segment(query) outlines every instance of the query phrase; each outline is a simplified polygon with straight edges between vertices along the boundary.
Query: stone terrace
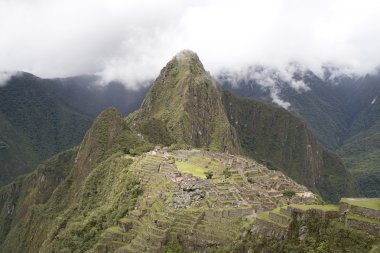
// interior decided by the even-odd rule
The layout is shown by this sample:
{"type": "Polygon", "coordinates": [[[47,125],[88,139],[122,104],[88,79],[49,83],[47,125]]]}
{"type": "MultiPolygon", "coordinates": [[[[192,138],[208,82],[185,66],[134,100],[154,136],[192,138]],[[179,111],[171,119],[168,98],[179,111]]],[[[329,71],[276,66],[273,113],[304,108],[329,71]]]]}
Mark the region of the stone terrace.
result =
{"type": "Polygon", "coordinates": [[[366,232],[375,236],[380,236],[380,198],[374,198],[370,199],[366,198],[345,198],[341,200],[339,207],[344,217],[345,226],[351,228],[365,231],[366,232]]]}
{"type": "Polygon", "coordinates": [[[257,217],[256,222],[252,230],[258,237],[270,237],[282,240],[286,238],[290,223],[295,219],[299,220],[308,215],[305,215],[311,212],[314,214],[319,215],[321,220],[334,220],[338,224],[348,229],[358,230],[380,238],[380,204],[379,199],[363,199],[352,198],[348,199],[342,199],[339,205],[301,205],[293,204],[288,206],[277,208],[273,210],[261,213],[257,217]]]}
{"type": "MultiPolygon", "coordinates": [[[[199,251],[210,245],[222,245],[230,242],[239,235],[243,217],[255,217],[258,213],[275,208],[284,204],[286,200],[282,195],[283,189],[290,189],[298,193],[308,192],[306,188],[297,184],[279,172],[269,170],[265,167],[251,160],[226,154],[192,150],[193,151],[157,152],[153,154],[146,154],[136,159],[131,169],[140,181],[143,192],[139,198],[134,211],[118,221],[117,226],[111,227],[104,231],[99,242],[94,248],[96,252],[106,253],[113,252],[123,253],[140,252],[158,252],[170,241],[178,241],[190,250],[199,251]],[[195,175],[180,172],[175,164],[180,161],[196,168],[213,171],[215,176],[211,179],[205,179],[195,175]],[[230,173],[228,177],[224,176],[223,171],[227,168],[230,173]]],[[[297,200],[307,204],[316,200],[314,194],[306,198],[301,198],[297,200]]],[[[272,214],[270,219],[277,219],[272,214]]]]}

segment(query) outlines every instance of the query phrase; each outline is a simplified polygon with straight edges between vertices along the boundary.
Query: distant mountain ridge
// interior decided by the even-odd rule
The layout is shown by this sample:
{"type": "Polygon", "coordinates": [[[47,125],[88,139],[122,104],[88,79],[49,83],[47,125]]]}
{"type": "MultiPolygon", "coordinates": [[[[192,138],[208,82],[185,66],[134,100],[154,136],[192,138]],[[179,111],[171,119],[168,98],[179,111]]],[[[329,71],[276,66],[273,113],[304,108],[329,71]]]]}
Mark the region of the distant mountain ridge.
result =
{"type": "MultiPolygon", "coordinates": [[[[0,252],[166,252],[171,251],[171,240],[181,245],[193,238],[195,243],[187,246],[193,252],[197,244],[201,249],[224,250],[218,246],[235,241],[235,237],[241,239],[242,224],[252,231],[252,217],[262,211],[283,206],[294,196],[296,203],[318,204],[323,201],[304,186],[298,185],[293,179],[304,184],[311,190],[322,195],[325,200],[336,201],[342,196],[354,196],[358,194],[356,185],[339,158],[322,147],[304,122],[284,109],[255,99],[240,98],[227,91],[222,91],[204,69],[197,55],[190,51],[183,51],[172,59],[163,69],[146,95],[139,109],[125,117],[115,108],[107,108],[96,118],[84,137],[80,145],[55,155],[38,166],[33,172],[15,179],[9,184],[0,188],[0,252]],[[231,228],[235,233],[225,234],[231,228]],[[242,156],[253,157],[255,161],[242,156]]],[[[316,231],[325,230],[322,222],[313,220],[316,231]]],[[[360,241],[352,243],[359,247],[366,242],[360,241]]],[[[339,243],[332,242],[333,247],[340,247],[339,243]]],[[[279,235],[275,229],[268,232],[279,235]]]]}
{"type": "Polygon", "coordinates": [[[28,73],[20,73],[10,78],[6,85],[0,86],[0,187],[20,175],[28,172],[40,162],[54,154],[74,146],[80,142],[93,120],[101,111],[110,106],[115,106],[125,115],[137,108],[146,92],[144,88],[138,90],[126,89],[122,84],[114,82],[104,87],[93,85],[96,80],[96,76],[84,76],[56,79],[42,79],[28,73]]]}
{"type": "Polygon", "coordinates": [[[345,162],[346,165],[358,180],[364,194],[368,196],[380,196],[380,180],[379,176],[380,152],[378,138],[380,131],[380,107],[378,99],[380,95],[380,76],[379,72],[360,76],[351,76],[340,73],[336,74],[334,69],[326,67],[323,78],[309,70],[299,69],[290,73],[286,78],[277,74],[275,70],[266,70],[262,68],[250,68],[247,73],[240,73],[226,72],[216,76],[223,88],[232,91],[240,96],[259,99],[280,106],[285,104],[288,110],[304,119],[323,145],[332,150],[336,150],[345,162]],[[290,80],[301,81],[307,88],[298,90],[292,85],[290,80]],[[259,74],[265,72],[273,74],[268,78],[274,83],[265,84],[265,75],[259,74]],[[272,97],[275,92],[276,98],[272,97]]]}

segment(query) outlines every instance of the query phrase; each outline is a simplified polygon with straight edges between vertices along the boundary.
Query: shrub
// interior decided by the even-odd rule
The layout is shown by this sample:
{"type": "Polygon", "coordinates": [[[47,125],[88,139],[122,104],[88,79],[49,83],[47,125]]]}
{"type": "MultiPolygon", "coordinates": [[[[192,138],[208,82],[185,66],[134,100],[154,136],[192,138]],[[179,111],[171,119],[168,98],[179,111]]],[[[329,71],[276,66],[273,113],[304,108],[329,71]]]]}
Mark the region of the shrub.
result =
{"type": "Polygon", "coordinates": [[[205,172],[204,173],[207,179],[212,179],[213,175],[213,172],[209,171],[205,172]]]}
{"type": "Polygon", "coordinates": [[[296,193],[292,190],[291,189],[288,189],[284,190],[282,194],[283,194],[283,196],[289,199],[290,199],[294,196],[295,196],[296,193]]]}
{"type": "Polygon", "coordinates": [[[228,178],[231,177],[232,173],[228,168],[226,168],[222,171],[224,172],[222,174],[226,177],[224,178],[228,178]]]}

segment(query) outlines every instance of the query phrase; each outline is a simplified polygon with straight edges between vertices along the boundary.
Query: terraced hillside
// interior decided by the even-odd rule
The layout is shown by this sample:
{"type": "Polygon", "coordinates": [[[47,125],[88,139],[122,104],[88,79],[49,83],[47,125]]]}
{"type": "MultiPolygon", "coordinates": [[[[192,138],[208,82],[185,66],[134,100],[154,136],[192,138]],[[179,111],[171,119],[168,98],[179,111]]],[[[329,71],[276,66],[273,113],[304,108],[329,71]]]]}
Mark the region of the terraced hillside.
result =
{"type": "Polygon", "coordinates": [[[229,245],[239,237],[239,232],[244,222],[246,217],[256,217],[257,213],[283,205],[287,200],[282,193],[284,189],[293,190],[297,195],[290,201],[296,203],[314,203],[318,199],[304,187],[296,183],[279,172],[270,171],[265,166],[258,164],[252,160],[225,154],[194,150],[177,150],[172,153],[168,153],[164,151],[152,152],[139,158],[131,165],[131,169],[140,181],[143,193],[139,198],[134,210],[117,222],[118,226],[110,227],[104,231],[99,242],[95,247],[95,252],[162,252],[167,245],[182,245],[183,249],[189,251],[203,251],[210,248],[229,245]],[[182,173],[180,168],[187,163],[187,168],[198,170],[202,169],[214,172],[216,176],[211,179],[204,178],[198,174],[182,173]],[[226,169],[232,173],[225,173],[226,169]]]}
{"type": "MultiPolygon", "coordinates": [[[[327,199],[336,199],[343,194],[356,193],[349,176],[334,155],[325,154],[303,122],[288,113],[260,102],[235,98],[221,93],[203,67],[195,53],[183,52],[165,67],[138,111],[125,118],[114,108],[107,109],[98,116],[78,147],[58,155],[45,162],[35,171],[0,189],[0,252],[46,253],[57,252],[211,252],[245,252],[261,244],[254,240],[246,241],[259,214],[283,206],[293,204],[322,204],[321,198],[308,190],[316,192],[322,189],[327,199]],[[295,182],[284,173],[299,179],[313,177],[305,182],[309,184],[309,189],[295,182]],[[256,157],[256,161],[240,154],[256,157]],[[286,162],[289,156],[294,166],[286,162]],[[329,171],[335,164],[338,170],[329,171]],[[333,184],[334,180],[345,184],[333,184]],[[332,186],[327,189],[318,186],[332,186]]],[[[375,239],[360,237],[362,241],[349,242],[357,248],[366,240],[372,244],[375,239]]],[[[316,224],[316,230],[325,228],[316,224]]]]}
{"type": "Polygon", "coordinates": [[[356,183],[337,156],[322,147],[303,121],[283,109],[256,100],[239,98],[228,92],[222,92],[210,75],[204,68],[196,53],[188,50],[184,50],[177,54],[162,70],[147,94],[139,110],[133,113],[127,117],[127,123],[134,133],[142,135],[145,139],[154,144],[167,146],[174,145],[178,147],[188,146],[218,152],[228,152],[232,154],[242,154],[264,162],[273,169],[278,169],[299,183],[306,186],[314,192],[321,195],[325,200],[337,202],[343,196],[358,196],[358,188],[356,183]]]}
{"type": "Polygon", "coordinates": [[[369,252],[374,253],[380,251],[380,199],[351,199],[342,199],[339,205],[303,205],[293,204],[286,206],[280,207],[270,211],[260,213],[249,233],[248,239],[243,240],[245,247],[251,247],[255,249],[255,252],[265,252],[270,249],[276,252],[369,252]],[[250,240],[251,246],[247,246],[247,240],[250,240]]]}

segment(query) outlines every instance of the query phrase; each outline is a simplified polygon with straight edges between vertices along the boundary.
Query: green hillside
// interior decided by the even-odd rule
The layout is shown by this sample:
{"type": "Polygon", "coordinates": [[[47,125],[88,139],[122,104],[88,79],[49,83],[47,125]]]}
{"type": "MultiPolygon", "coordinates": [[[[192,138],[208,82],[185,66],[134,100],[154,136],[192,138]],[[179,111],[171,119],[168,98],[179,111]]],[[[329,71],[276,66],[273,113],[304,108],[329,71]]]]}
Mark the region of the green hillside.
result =
{"type": "Polygon", "coordinates": [[[227,91],[224,94],[224,102],[231,124],[233,124],[238,133],[240,142],[245,153],[257,160],[261,161],[271,168],[280,170],[298,182],[321,194],[326,200],[337,201],[342,196],[353,196],[358,194],[356,183],[339,158],[319,145],[313,134],[307,127],[305,123],[284,109],[274,107],[270,105],[253,99],[239,98],[227,91]]]}
{"type": "Polygon", "coordinates": [[[4,87],[0,87],[0,113],[1,141],[5,143],[4,148],[0,151],[5,155],[0,158],[4,160],[0,165],[1,176],[0,185],[3,185],[17,176],[28,172],[41,161],[58,152],[69,148],[78,143],[91,123],[92,119],[88,116],[77,112],[72,108],[64,104],[38,83],[38,78],[30,75],[13,81],[4,87]]]}
{"type": "MultiPolygon", "coordinates": [[[[0,188],[0,253],[17,252],[29,253],[72,252],[120,253],[143,252],[242,252],[242,230],[261,220],[255,215],[289,204],[323,204],[320,194],[327,201],[336,201],[342,196],[352,197],[357,194],[356,185],[338,157],[322,148],[304,122],[284,110],[256,100],[238,98],[230,93],[221,91],[206,72],[195,53],[185,51],[174,57],[161,72],[145,99],[140,109],[125,118],[114,108],[107,109],[96,118],[79,146],[58,154],[40,164],[34,172],[20,177],[9,184],[0,188]]],[[[359,240],[343,246],[344,250],[351,245],[359,248],[363,242],[359,240]]],[[[373,237],[363,236],[371,245],[378,242],[373,237]]],[[[331,246],[337,248],[337,241],[330,241],[331,246]]],[[[268,214],[268,219],[280,219],[274,213],[274,218],[268,214]]]]}
{"type": "Polygon", "coordinates": [[[60,79],[42,79],[27,73],[21,73],[12,77],[5,86],[0,87],[0,186],[4,185],[18,176],[29,172],[40,162],[57,153],[79,144],[94,118],[104,109],[114,105],[124,114],[128,114],[139,106],[145,91],[145,87],[138,91],[129,90],[119,83],[111,83],[104,87],[95,85],[97,78],[93,76],[83,76],[60,79]]]}
{"type": "Polygon", "coordinates": [[[255,100],[238,98],[227,92],[223,94],[203,67],[197,55],[190,51],[183,51],[172,59],[161,72],[146,96],[140,109],[128,118],[129,125],[137,134],[141,134],[149,141],[156,144],[184,144],[216,151],[227,151],[231,153],[243,153],[263,162],[268,166],[282,171],[289,176],[319,193],[328,201],[338,201],[341,196],[354,196],[358,194],[358,187],[338,157],[322,148],[305,123],[285,110],[255,100]]]}
{"type": "MultiPolygon", "coordinates": [[[[33,173],[19,178],[15,181],[1,189],[0,193],[3,197],[0,202],[1,215],[0,220],[0,226],[2,233],[0,239],[0,252],[53,252],[56,248],[61,252],[81,252],[93,246],[97,237],[102,230],[116,219],[121,217],[134,206],[138,191],[138,184],[134,178],[128,171],[132,160],[119,151],[123,148],[118,141],[124,128],[124,124],[120,114],[115,109],[110,109],[101,114],[96,120],[79,147],[59,154],[41,164],[33,173]]],[[[140,142],[133,142],[129,145],[129,140],[122,138],[123,144],[133,148],[140,142]]]]}
{"type": "Polygon", "coordinates": [[[370,197],[378,197],[380,194],[380,176],[379,172],[380,156],[380,128],[377,125],[357,136],[339,148],[338,153],[342,158],[345,164],[359,183],[361,189],[364,195],[370,197]]]}
{"type": "MultiPolygon", "coordinates": [[[[361,77],[357,76],[347,76],[343,74],[335,75],[333,70],[326,68],[323,78],[310,71],[300,70],[293,75],[294,80],[300,80],[306,84],[309,89],[301,92],[293,88],[284,80],[275,79],[275,84],[281,99],[291,104],[288,110],[292,113],[304,119],[307,124],[324,147],[336,152],[344,162],[347,168],[358,182],[362,193],[366,196],[372,197],[379,196],[380,191],[379,176],[380,167],[378,137],[380,130],[380,99],[380,74],[375,72],[361,77]]],[[[240,96],[258,99],[273,103],[269,89],[260,85],[260,80],[252,79],[243,76],[238,76],[236,84],[231,83],[231,77],[227,74],[218,76],[223,88],[232,91],[240,96]]],[[[251,68],[252,73],[263,71],[259,68],[251,68]]],[[[251,72],[250,76],[254,76],[251,72]]]]}
{"type": "MultiPolygon", "coordinates": [[[[268,210],[285,204],[286,198],[280,191],[269,187],[287,187],[298,193],[305,193],[307,189],[291,180],[280,172],[273,172],[264,166],[249,159],[224,153],[189,150],[175,150],[170,154],[163,152],[157,155],[144,153],[154,147],[138,135],[133,133],[118,112],[111,108],[99,115],[87,133],[80,146],[61,153],[44,162],[32,173],[21,177],[0,189],[0,252],[22,252],[27,253],[42,252],[92,252],[96,253],[127,252],[225,252],[239,252],[252,245],[262,247],[265,241],[245,241],[250,234],[243,238],[238,234],[242,231],[250,230],[255,222],[250,215],[255,210],[268,210]],[[215,179],[208,180],[195,177],[190,174],[178,174],[177,165],[181,167],[181,160],[204,169],[215,170],[215,179]],[[225,175],[221,166],[226,166],[232,160],[229,170],[231,175],[223,181],[219,178],[225,175]],[[174,204],[184,205],[181,195],[191,196],[187,207],[175,207],[174,204]],[[174,176],[185,182],[181,183],[171,179],[174,176]],[[245,174],[239,174],[243,167],[245,174]]],[[[369,248],[377,240],[367,235],[360,235],[362,240],[348,240],[342,245],[335,241],[324,242],[328,247],[346,249],[350,247],[360,248],[362,244],[371,243],[365,247],[369,248]]],[[[315,195],[307,197],[295,199],[296,203],[321,203],[315,195]]],[[[321,242],[317,237],[316,241],[306,244],[311,247],[321,242]]],[[[334,231],[326,231],[326,236],[334,234],[334,231]]],[[[313,223],[314,228],[318,230],[319,223],[313,223]]],[[[342,231],[355,235],[359,232],[342,231]]]]}
{"type": "Polygon", "coordinates": [[[226,116],[222,102],[221,93],[217,85],[205,70],[197,55],[190,51],[182,51],[173,58],[163,69],[146,96],[139,111],[132,116],[131,122],[130,126],[145,135],[152,142],[159,143],[167,145],[172,143],[183,144],[188,144],[197,147],[209,148],[211,150],[238,152],[238,145],[235,131],[230,125],[226,116]],[[151,131],[154,126],[155,131],[151,131]]]}

